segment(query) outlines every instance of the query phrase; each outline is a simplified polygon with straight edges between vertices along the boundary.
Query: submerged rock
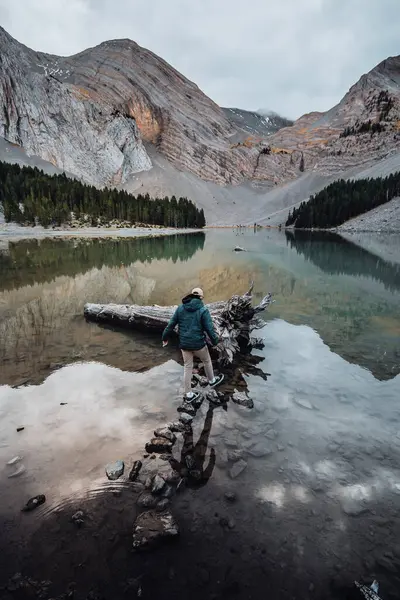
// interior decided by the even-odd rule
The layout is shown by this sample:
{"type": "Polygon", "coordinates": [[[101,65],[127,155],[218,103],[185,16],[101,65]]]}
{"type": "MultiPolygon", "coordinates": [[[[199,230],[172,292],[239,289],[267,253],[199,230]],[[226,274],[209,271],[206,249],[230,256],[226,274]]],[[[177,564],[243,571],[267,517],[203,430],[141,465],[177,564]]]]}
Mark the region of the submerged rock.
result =
{"type": "Polygon", "coordinates": [[[22,464],[20,464],[16,470],[12,473],[8,475],[8,478],[15,478],[21,475],[26,472],[26,469],[24,465],[22,464]]]}
{"type": "Polygon", "coordinates": [[[159,512],[161,512],[165,510],[170,504],[170,500],[167,498],[163,498],[157,503],[156,510],[159,512]]]}
{"type": "Polygon", "coordinates": [[[225,498],[228,502],[233,503],[237,500],[237,496],[235,493],[231,491],[226,491],[224,495],[225,498]]]}
{"type": "Polygon", "coordinates": [[[14,465],[19,462],[22,461],[23,457],[19,456],[16,456],[14,457],[6,463],[6,464],[10,466],[14,465]]]}
{"type": "Polygon", "coordinates": [[[41,494],[34,497],[30,498],[26,504],[21,510],[24,512],[28,512],[33,510],[42,504],[46,501],[46,499],[45,495],[41,494]]]}
{"type": "Polygon", "coordinates": [[[299,406],[306,409],[310,410],[314,410],[315,407],[307,400],[305,399],[295,399],[295,403],[299,406]]]}
{"type": "Polygon", "coordinates": [[[232,450],[228,451],[228,461],[233,462],[235,462],[243,458],[244,453],[243,450],[237,449],[236,450],[232,450]]]}
{"type": "Polygon", "coordinates": [[[173,444],[172,442],[163,437],[154,437],[150,442],[146,443],[145,448],[146,452],[153,453],[161,453],[170,452],[172,448],[173,444]]]}
{"type": "Polygon", "coordinates": [[[240,460],[234,464],[229,471],[229,474],[231,478],[235,478],[239,476],[246,468],[247,464],[244,460],[240,460]]]}
{"type": "Polygon", "coordinates": [[[122,460],[118,460],[113,463],[108,464],[105,469],[106,473],[107,476],[109,480],[115,480],[117,479],[123,474],[124,470],[124,463],[122,460]]]}
{"type": "Polygon", "coordinates": [[[143,508],[155,508],[158,502],[158,499],[150,493],[148,492],[143,492],[139,497],[137,501],[138,506],[142,507],[143,508]]]}
{"type": "Polygon", "coordinates": [[[235,390],[234,394],[232,396],[232,400],[234,403],[247,408],[254,408],[254,403],[252,399],[248,397],[246,393],[244,392],[239,392],[235,390]]]}
{"type": "Polygon", "coordinates": [[[142,461],[138,460],[136,461],[135,461],[129,474],[129,480],[133,482],[136,480],[139,474],[142,467],[142,461]]]}
{"type": "Polygon", "coordinates": [[[258,458],[268,456],[272,454],[272,450],[271,449],[266,447],[262,442],[260,442],[251,447],[246,451],[252,456],[258,458]]]}
{"type": "Polygon", "coordinates": [[[158,438],[160,437],[169,440],[173,445],[176,441],[176,436],[168,427],[164,427],[158,429],[154,431],[154,435],[158,438]]]}
{"type": "Polygon", "coordinates": [[[175,487],[169,484],[166,484],[161,493],[162,497],[165,498],[171,498],[175,493],[175,487]]]}
{"type": "Polygon", "coordinates": [[[78,527],[81,527],[84,523],[84,513],[82,510],[78,510],[77,512],[72,515],[71,519],[74,524],[78,527]]]}
{"type": "Polygon", "coordinates": [[[155,511],[147,511],[138,516],[135,522],[133,532],[133,548],[139,550],[154,547],[165,541],[175,538],[179,535],[179,528],[177,523],[172,514],[168,512],[159,513],[155,511]]]}

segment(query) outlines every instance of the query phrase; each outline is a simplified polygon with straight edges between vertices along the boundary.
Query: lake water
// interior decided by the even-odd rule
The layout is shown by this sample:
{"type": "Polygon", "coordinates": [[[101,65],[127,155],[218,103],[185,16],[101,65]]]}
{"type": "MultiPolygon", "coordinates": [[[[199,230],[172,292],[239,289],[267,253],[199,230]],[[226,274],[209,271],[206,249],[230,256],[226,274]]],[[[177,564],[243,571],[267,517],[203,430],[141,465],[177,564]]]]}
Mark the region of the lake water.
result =
{"type": "MultiPolygon", "coordinates": [[[[116,576],[126,582],[134,573],[143,578],[147,598],[163,590],[165,599],[186,593],[203,598],[343,598],[343,590],[353,579],[379,577],[383,598],[399,598],[400,552],[400,267],[333,235],[216,230],[189,236],[132,240],[31,240],[6,244],[0,255],[0,509],[7,527],[10,557],[3,572],[23,563],[30,575],[57,582],[61,594],[72,581],[104,590],[116,576]],[[178,348],[161,349],[159,337],[111,330],[83,320],[84,302],[107,302],[175,305],[192,286],[203,287],[207,301],[221,300],[246,290],[255,281],[255,300],[272,291],[275,300],[258,335],[264,338],[266,348],[256,352],[259,372],[244,364],[234,382],[246,387],[256,406],[251,410],[228,404],[228,410],[214,409],[205,464],[212,448],[217,460],[207,485],[176,497],[175,507],[184,525],[181,543],[165,555],[136,564],[127,552],[135,508],[127,490],[104,509],[103,492],[126,484],[104,485],[104,464],[119,457],[129,462],[139,457],[154,428],[173,418],[179,402],[182,370],[178,348]],[[90,507],[93,528],[110,536],[100,544],[86,544],[61,520],[84,502],[90,507]],[[46,505],[24,520],[14,509],[36,493],[46,493],[46,505]],[[15,468],[6,464],[15,455],[23,456],[24,474],[9,479],[15,468]],[[236,480],[229,476],[230,467],[240,456],[248,466],[236,480]],[[230,506],[223,500],[227,488],[238,494],[238,501],[230,506]],[[70,556],[77,551],[84,573],[78,576],[70,556]],[[17,542],[21,526],[28,532],[24,548],[17,542]],[[156,561],[159,576],[150,575],[151,560],[156,561]],[[176,572],[184,556],[185,578],[176,572]],[[244,246],[249,252],[233,253],[234,245],[244,246]],[[221,518],[231,520],[231,529],[220,525],[221,518]],[[52,562],[55,551],[64,558],[52,562]]],[[[195,420],[194,439],[200,438],[208,407],[203,405],[195,420]]],[[[113,590],[118,597],[130,592],[113,590]]]]}

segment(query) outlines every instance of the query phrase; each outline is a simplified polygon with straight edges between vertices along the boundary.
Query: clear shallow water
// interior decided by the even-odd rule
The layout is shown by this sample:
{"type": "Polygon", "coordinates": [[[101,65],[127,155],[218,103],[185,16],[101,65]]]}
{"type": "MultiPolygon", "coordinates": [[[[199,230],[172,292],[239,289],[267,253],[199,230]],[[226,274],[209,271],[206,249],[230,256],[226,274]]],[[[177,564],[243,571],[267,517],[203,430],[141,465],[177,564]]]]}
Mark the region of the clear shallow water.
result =
{"type": "MultiPolygon", "coordinates": [[[[255,403],[253,411],[228,404],[228,411],[214,410],[205,466],[213,449],[217,460],[208,485],[177,498],[177,510],[188,524],[181,552],[191,554],[186,544],[207,542],[207,555],[214,566],[225,557],[230,543],[218,522],[221,516],[235,519],[234,537],[241,548],[241,580],[249,578],[249,561],[262,571],[267,561],[273,571],[271,597],[307,597],[312,582],[315,597],[330,598],[327,590],[333,577],[351,578],[376,573],[384,584],[385,597],[396,597],[400,498],[399,452],[400,448],[399,309],[399,267],[335,238],[288,237],[277,232],[248,232],[240,236],[225,231],[207,233],[206,238],[169,240],[174,256],[163,260],[160,240],[153,240],[140,257],[134,243],[92,242],[87,246],[53,242],[37,254],[29,247],[12,248],[2,265],[4,288],[0,295],[3,360],[1,364],[2,382],[13,384],[35,372],[38,385],[17,388],[0,387],[0,476],[3,514],[10,519],[15,507],[32,494],[46,492],[48,504],[33,520],[36,524],[55,509],[72,506],[95,493],[104,486],[104,464],[118,458],[133,461],[154,429],[174,416],[181,383],[177,349],[160,350],[158,339],[101,328],[83,321],[82,310],[85,301],[107,301],[173,304],[192,286],[201,284],[211,302],[245,290],[254,278],[257,298],[272,290],[276,301],[267,316],[266,326],[258,334],[266,339],[258,367],[270,375],[267,380],[244,373],[244,380],[255,403]],[[12,468],[5,463],[19,453],[27,472],[15,479],[7,479],[12,468]],[[239,454],[248,466],[237,479],[230,479],[229,470],[239,454]],[[235,490],[240,500],[230,508],[222,500],[226,489],[235,490]],[[55,371],[48,362],[77,363],[55,371]],[[235,244],[246,246],[250,252],[237,254],[231,251],[235,244]],[[392,573],[384,566],[389,551],[392,573]],[[27,428],[19,434],[14,429],[21,425],[27,428]],[[254,445],[262,456],[254,457],[254,445]]],[[[203,406],[195,421],[194,442],[199,438],[208,407],[203,406]]],[[[181,439],[174,450],[179,460],[181,439]]]]}

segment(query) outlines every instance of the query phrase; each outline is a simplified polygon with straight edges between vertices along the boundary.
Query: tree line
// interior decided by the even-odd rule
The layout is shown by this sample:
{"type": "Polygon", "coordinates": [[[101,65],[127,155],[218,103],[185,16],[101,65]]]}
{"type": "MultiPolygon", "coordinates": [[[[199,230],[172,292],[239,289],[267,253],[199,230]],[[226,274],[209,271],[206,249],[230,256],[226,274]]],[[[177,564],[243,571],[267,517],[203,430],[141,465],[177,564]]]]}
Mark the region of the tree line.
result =
{"type": "Polygon", "coordinates": [[[373,178],[354,180],[340,180],[331,184],[315,195],[310,196],[310,200],[302,202],[298,208],[294,208],[289,214],[285,225],[306,229],[315,228],[327,228],[339,226],[350,219],[373,209],[400,195],[400,171],[385,178],[373,178]]]}
{"type": "Polygon", "coordinates": [[[159,225],[167,227],[192,228],[201,228],[205,226],[204,211],[197,208],[194,203],[186,198],[166,197],[152,199],[148,194],[135,196],[125,191],[106,187],[100,190],[93,186],[84,184],[77,180],[68,178],[64,173],[50,176],[39,169],[0,162],[0,203],[3,207],[5,221],[29,225],[38,223],[46,227],[53,225],[59,226],[71,220],[71,212],[78,221],[82,217],[89,217],[89,224],[96,226],[100,223],[116,219],[134,224],[139,223],[159,225]]]}

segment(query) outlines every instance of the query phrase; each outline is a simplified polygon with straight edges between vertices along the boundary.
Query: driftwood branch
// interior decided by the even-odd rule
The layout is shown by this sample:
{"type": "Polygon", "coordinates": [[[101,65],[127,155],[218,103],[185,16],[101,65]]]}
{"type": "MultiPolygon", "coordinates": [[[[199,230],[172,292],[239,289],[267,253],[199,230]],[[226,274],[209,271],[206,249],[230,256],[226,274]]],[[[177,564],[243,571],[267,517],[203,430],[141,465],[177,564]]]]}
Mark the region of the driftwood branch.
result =
{"type": "MultiPolygon", "coordinates": [[[[252,285],[249,291],[241,296],[235,295],[226,302],[218,302],[207,305],[209,309],[217,332],[220,338],[220,342],[216,348],[220,364],[232,363],[235,353],[246,350],[251,347],[250,336],[251,331],[260,327],[263,322],[258,316],[260,312],[266,310],[273,300],[270,293],[264,297],[260,304],[255,307],[252,306],[252,285]]],[[[161,333],[174,313],[176,306],[167,307],[157,306],[122,305],[112,304],[85,304],[84,316],[90,320],[125,328],[157,332],[161,333]]]]}

